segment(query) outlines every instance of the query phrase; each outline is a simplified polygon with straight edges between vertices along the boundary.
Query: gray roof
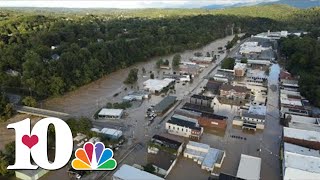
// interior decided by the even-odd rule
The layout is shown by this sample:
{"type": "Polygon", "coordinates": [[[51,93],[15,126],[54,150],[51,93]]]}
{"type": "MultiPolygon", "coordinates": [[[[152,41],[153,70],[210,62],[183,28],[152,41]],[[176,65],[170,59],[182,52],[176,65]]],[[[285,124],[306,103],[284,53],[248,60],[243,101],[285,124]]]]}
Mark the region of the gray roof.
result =
{"type": "Polygon", "coordinates": [[[165,97],[162,101],[155,105],[156,106],[152,109],[156,112],[162,112],[171,106],[175,102],[177,97],[173,96],[169,96],[165,97]]]}
{"type": "Polygon", "coordinates": [[[149,163],[150,163],[162,169],[167,170],[169,169],[176,158],[176,156],[168,152],[162,151],[164,150],[159,150],[157,154],[149,154],[148,152],[148,158],[147,156],[148,162],[149,163]]]}
{"type": "Polygon", "coordinates": [[[47,171],[48,173],[48,170],[43,169],[39,167],[38,169],[32,170],[15,170],[18,172],[26,175],[30,177],[32,177],[41,172],[42,171],[47,171]]]}
{"type": "Polygon", "coordinates": [[[256,119],[260,119],[265,120],[265,115],[262,115],[250,113],[247,111],[243,111],[242,114],[243,117],[253,118],[256,119]]]}

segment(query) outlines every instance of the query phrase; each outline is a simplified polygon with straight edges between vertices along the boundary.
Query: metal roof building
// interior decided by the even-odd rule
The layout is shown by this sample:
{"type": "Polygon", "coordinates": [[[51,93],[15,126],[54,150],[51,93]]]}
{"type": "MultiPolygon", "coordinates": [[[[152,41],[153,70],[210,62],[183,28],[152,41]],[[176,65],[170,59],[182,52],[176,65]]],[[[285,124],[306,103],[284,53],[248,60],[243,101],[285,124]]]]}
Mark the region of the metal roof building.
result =
{"type": "Polygon", "coordinates": [[[114,180],[150,180],[164,180],[164,179],[152,174],[133,167],[126,164],[125,164],[121,166],[120,169],[115,172],[112,178],[114,180]]]}
{"type": "Polygon", "coordinates": [[[159,114],[163,113],[171,107],[176,101],[177,97],[173,96],[168,96],[166,97],[161,101],[157,104],[155,106],[153,109],[154,112],[159,114]]]}
{"type": "Polygon", "coordinates": [[[102,108],[100,112],[98,113],[98,117],[101,118],[116,119],[120,119],[122,117],[123,113],[123,109],[112,109],[102,108]]]}
{"type": "Polygon", "coordinates": [[[244,179],[257,180],[261,179],[260,178],[261,164],[261,158],[250,156],[249,155],[241,154],[241,157],[237,173],[237,177],[244,179]]]}

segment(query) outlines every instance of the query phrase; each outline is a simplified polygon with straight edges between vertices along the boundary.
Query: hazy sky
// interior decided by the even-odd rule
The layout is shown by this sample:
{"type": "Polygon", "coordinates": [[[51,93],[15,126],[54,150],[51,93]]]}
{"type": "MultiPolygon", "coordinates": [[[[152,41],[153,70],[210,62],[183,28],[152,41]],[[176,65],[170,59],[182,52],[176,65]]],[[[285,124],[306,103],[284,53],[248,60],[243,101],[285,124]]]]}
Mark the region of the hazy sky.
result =
{"type": "Polygon", "coordinates": [[[97,0],[99,1],[94,0],[88,1],[90,0],[53,0],[49,1],[37,0],[23,0],[25,1],[17,0],[0,0],[0,7],[55,7],[78,8],[100,8],[98,7],[105,8],[167,8],[165,7],[180,8],[184,7],[186,8],[191,7],[195,8],[213,4],[222,5],[230,5],[238,3],[247,3],[254,4],[262,2],[271,1],[277,1],[275,0],[213,0],[209,1],[189,0],[174,0],[170,1],[166,0],[160,1],[162,0],[157,0],[133,1],[135,0],[127,1],[129,0],[124,1],[120,0],[116,1],[112,0],[97,0]]]}

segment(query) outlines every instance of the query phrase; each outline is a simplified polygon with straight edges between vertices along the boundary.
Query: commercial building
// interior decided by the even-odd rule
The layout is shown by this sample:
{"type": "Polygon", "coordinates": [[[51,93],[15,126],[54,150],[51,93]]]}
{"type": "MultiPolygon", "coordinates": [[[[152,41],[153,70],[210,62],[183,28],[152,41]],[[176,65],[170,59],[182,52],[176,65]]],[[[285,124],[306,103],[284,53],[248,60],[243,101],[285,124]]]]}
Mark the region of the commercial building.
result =
{"type": "Polygon", "coordinates": [[[176,101],[176,97],[174,96],[167,96],[163,99],[157,104],[153,107],[153,112],[158,114],[162,114],[173,106],[176,101]]]}
{"type": "Polygon", "coordinates": [[[113,175],[112,180],[138,180],[136,179],[143,180],[165,180],[162,178],[147,172],[133,167],[126,164],[123,164],[113,175]]]}
{"type": "Polygon", "coordinates": [[[240,48],[239,53],[242,54],[249,54],[253,53],[257,54],[260,53],[265,50],[271,49],[271,47],[264,47],[260,45],[259,46],[259,42],[244,42],[244,43],[240,45],[240,48]]]}
{"type": "Polygon", "coordinates": [[[171,152],[176,155],[179,156],[182,151],[183,147],[183,142],[181,142],[159,135],[154,135],[151,139],[149,144],[148,147],[148,153],[157,154],[157,152],[162,148],[169,149],[173,150],[171,152]]]}
{"type": "Polygon", "coordinates": [[[287,127],[283,127],[283,141],[289,143],[301,146],[306,147],[311,149],[320,150],[320,132],[306,130],[289,128],[287,127]]]}
{"type": "Polygon", "coordinates": [[[194,64],[183,64],[179,65],[179,71],[181,74],[185,74],[192,75],[193,77],[197,75],[201,72],[201,69],[199,65],[198,64],[192,65],[194,64]]]}
{"type": "Polygon", "coordinates": [[[266,106],[261,106],[255,105],[257,106],[250,106],[248,110],[242,110],[240,119],[236,117],[233,121],[233,125],[243,126],[241,127],[244,129],[248,129],[253,130],[260,129],[264,129],[265,120],[266,112],[266,106]]]}
{"type": "Polygon", "coordinates": [[[190,61],[195,63],[198,64],[209,64],[213,62],[213,57],[194,57],[190,58],[190,61]]]}
{"type": "Polygon", "coordinates": [[[221,82],[213,80],[209,80],[206,85],[205,90],[209,91],[213,94],[219,94],[219,90],[221,86],[223,83],[224,82],[221,82]]]}
{"type": "Polygon", "coordinates": [[[196,122],[193,122],[175,118],[172,118],[166,122],[166,129],[169,134],[172,134],[189,138],[199,140],[203,132],[203,128],[199,126],[200,125],[196,122]]]}
{"type": "Polygon", "coordinates": [[[213,172],[213,171],[215,167],[220,168],[222,165],[223,161],[225,157],[225,152],[221,150],[213,148],[212,149],[209,145],[192,141],[189,141],[184,152],[184,157],[186,157],[192,159],[200,165],[201,165],[201,169],[203,169],[209,172],[213,172]]]}
{"type": "Polygon", "coordinates": [[[249,70],[247,73],[247,82],[252,83],[250,84],[263,85],[263,83],[267,81],[268,77],[265,73],[266,72],[261,70],[255,69],[253,70],[249,70]]]}
{"type": "Polygon", "coordinates": [[[136,91],[128,93],[128,95],[124,97],[123,96],[123,101],[130,101],[128,102],[133,101],[143,101],[141,100],[150,98],[150,93],[145,91],[136,91]]]}
{"type": "Polygon", "coordinates": [[[281,118],[285,118],[287,114],[297,115],[302,116],[308,116],[310,115],[309,111],[302,106],[294,106],[286,105],[282,105],[280,110],[281,116],[281,118]]]}
{"type": "Polygon", "coordinates": [[[183,147],[183,143],[163,136],[158,135],[154,135],[151,139],[148,145],[148,163],[149,163],[156,167],[157,171],[158,174],[162,174],[165,178],[168,175],[174,166],[176,162],[178,157],[182,151],[183,147]]]}
{"type": "Polygon", "coordinates": [[[15,175],[17,179],[28,180],[35,180],[39,179],[49,172],[48,170],[44,169],[43,169],[39,167],[38,169],[34,170],[17,170],[15,171],[15,175]]]}
{"type": "Polygon", "coordinates": [[[319,157],[303,155],[304,154],[299,154],[291,152],[286,151],[284,152],[283,169],[284,179],[319,179],[320,177],[320,159],[319,157]]]}
{"type": "Polygon", "coordinates": [[[174,79],[166,78],[162,80],[158,79],[150,79],[144,82],[143,85],[144,90],[148,91],[152,93],[159,93],[166,88],[167,88],[175,82],[175,80],[174,79]]]}
{"type": "Polygon", "coordinates": [[[196,112],[201,113],[209,113],[213,114],[214,112],[213,108],[207,106],[203,106],[195,104],[189,103],[188,102],[184,104],[182,108],[182,109],[196,112]]]}
{"type": "Polygon", "coordinates": [[[234,76],[237,77],[242,77],[244,76],[246,72],[246,68],[247,64],[243,63],[236,63],[234,67],[234,76]]]}
{"type": "Polygon", "coordinates": [[[226,129],[227,125],[227,117],[218,115],[211,113],[204,113],[191,111],[183,109],[179,109],[175,111],[175,115],[182,115],[182,117],[186,117],[187,120],[188,116],[190,118],[196,119],[200,126],[207,128],[211,128],[226,129]]]}
{"type": "Polygon", "coordinates": [[[240,162],[238,167],[237,176],[238,177],[243,179],[258,180],[260,179],[261,163],[261,158],[251,156],[243,154],[241,154],[241,157],[240,162]]]}
{"type": "Polygon", "coordinates": [[[92,128],[91,131],[99,133],[104,135],[108,138],[114,140],[118,140],[123,134],[123,132],[119,130],[110,128],[104,128],[100,130],[96,128],[92,128]]]}
{"type": "Polygon", "coordinates": [[[121,119],[122,115],[123,117],[124,111],[123,109],[114,109],[102,108],[98,114],[98,118],[104,119],[102,118],[111,119],[121,119]]]}
{"type": "Polygon", "coordinates": [[[246,99],[249,94],[250,91],[245,87],[241,86],[235,86],[228,84],[223,84],[220,88],[220,96],[223,97],[230,99],[246,99]]]}
{"type": "Polygon", "coordinates": [[[202,95],[193,94],[190,98],[190,101],[188,101],[192,104],[203,106],[210,107],[212,107],[212,102],[214,98],[212,97],[210,97],[202,95]]]}

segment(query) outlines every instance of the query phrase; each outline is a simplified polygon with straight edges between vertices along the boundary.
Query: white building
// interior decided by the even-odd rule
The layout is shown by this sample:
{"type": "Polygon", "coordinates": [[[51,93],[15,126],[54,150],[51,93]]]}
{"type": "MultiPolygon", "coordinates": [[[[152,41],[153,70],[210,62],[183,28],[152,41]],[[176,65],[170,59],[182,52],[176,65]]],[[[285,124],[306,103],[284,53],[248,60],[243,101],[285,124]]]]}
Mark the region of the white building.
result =
{"type": "Polygon", "coordinates": [[[126,164],[123,164],[113,175],[112,180],[164,180],[164,179],[152,174],[133,167],[126,164]]]}
{"type": "Polygon", "coordinates": [[[240,45],[240,48],[239,53],[242,54],[258,53],[260,53],[265,50],[271,49],[271,47],[263,47],[260,45],[258,45],[258,42],[244,42],[244,43],[240,45]]]}
{"type": "Polygon", "coordinates": [[[284,153],[284,162],[283,166],[284,174],[284,179],[319,179],[320,177],[320,158],[318,157],[304,155],[286,151],[284,153]]]}
{"type": "Polygon", "coordinates": [[[102,108],[100,112],[98,114],[98,118],[114,119],[120,119],[123,115],[124,112],[123,109],[114,109],[102,108]]]}
{"type": "Polygon", "coordinates": [[[172,118],[166,122],[166,129],[169,134],[171,134],[175,135],[199,140],[201,136],[203,133],[203,127],[200,127],[198,123],[199,122],[192,122],[180,119],[174,118],[172,118]]]}
{"type": "Polygon", "coordinates": [[[184,157],[186,157],[192,159],[200,165],[201,165],[201,169],[207,170],[209,172],[213,172],[214,168],[215,167],[220,168],[222,164],[225,157],[225,152],[218,149],[212,148],[209,145],[192,141],[189,141],[184,152],[184,157]]]}
{"type": "Polygon", "coordinates": [[[241,157],[240,162],[238,167],[237,176],[238,178],[254,180],[258,180],[260,179],[261,163],[261,158],[251,156],[243,154],[241,154],[241,157]]]}
{"type": "Polygon", "coordinates": [[[266,107],[264,106],[251,106],[250,105],[249,110],[242,110],[241,115],[241,119],[239,120],[234,120],[233,124],[238,125],[242,125],[242,128],[251,129],[255,130],[258,129],[264,129],[265,120],[266,114],[266,107]],[[243,121],[243,124],[240,123],[242,122],[234,122],[236,121],[243,121]]]}
{"type": "Polygon", "coordinates": [[[123,132],[122,131],[110,128],[104,128],[100,130],[96,128],[92,128],[91,131],[103,134],[109,138],[112,139],[119,139],[123,134],[123,132]]]}
{"type": "Polygon", "coordinates": [[[166,78],[162,80],[158,79],[150,79],[144,82],[143,85],[144,90],[146,90],[152,93],[158,93],[160,92],[165,88],[169,86],[174,82],[175,82],[175,80],[170,78],[166,78]]]}

